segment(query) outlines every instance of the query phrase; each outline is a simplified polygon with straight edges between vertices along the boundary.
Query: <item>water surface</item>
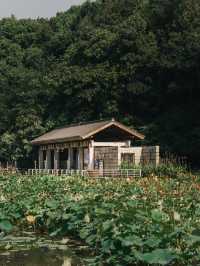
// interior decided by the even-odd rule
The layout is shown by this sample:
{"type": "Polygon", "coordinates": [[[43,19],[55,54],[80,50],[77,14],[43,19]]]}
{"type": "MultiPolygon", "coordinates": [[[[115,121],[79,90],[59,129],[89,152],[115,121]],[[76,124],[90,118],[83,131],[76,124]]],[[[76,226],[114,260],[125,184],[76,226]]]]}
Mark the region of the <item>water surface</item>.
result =
{"type": "Polygon", "coordinates": [[[59,250],[46,250],[42,248],[38,249],[36,249],[27,251],[5,252],[6,253],[0,255],[0,266],[78,266],[83,265],[80,260],[67,252],[63,252],[59,250]]]}
{"type": "Polygon", "coordinates": [[[84,265],[82,257],[84,253],[84,249],[88,247],[81,246],[81,244],[68,239],[55,240],[37,237],[33,235],[27,236],[7,236],[0,239],[0,266],[80,266],[84,265]]]}

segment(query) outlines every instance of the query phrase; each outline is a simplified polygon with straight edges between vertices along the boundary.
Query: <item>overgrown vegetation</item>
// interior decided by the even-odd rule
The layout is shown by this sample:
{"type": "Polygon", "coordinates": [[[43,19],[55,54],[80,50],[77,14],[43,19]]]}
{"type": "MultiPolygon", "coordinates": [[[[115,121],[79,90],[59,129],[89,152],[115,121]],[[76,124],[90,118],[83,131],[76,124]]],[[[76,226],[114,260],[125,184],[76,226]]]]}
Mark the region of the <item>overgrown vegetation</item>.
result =
{"type": "Polygon", "coordinates": [[[153,165],[154,164],[149,164],[142,166],[142,174],[144,177],[149,176],[153,176],[164,177],[162,176],[179,179],[181,181],[185,175],[186,177],[188,176],[188,172],[186,167],[176,164],[170,163],[166,164],[162,163],[157,166],[153,165]]]}
{"type": "Polygon", "coordinates": [[[86,265],[160,265],[198,265],[200,261],[200,199],[199,195],[200,189],[200,178],[193,176],[180,182],[178,179],[152,176],[136,180],[132,179],[109,179],[105,180],[87,179],[75,177],[44,177],[12,176],[1,178],[0,187],[0,228],[2,232],[8,233],[21,230],[33,230],[41,234],[47,233],[52,237],[69,235],[82,240],[90,247],[93,253],[90,260],[86,260],[86,265]]]}
{"type": "Polygon", "coordinates": [[[139,164],[137,165],[124,162],[121,164],[120,168],[123,169],[141,169],[141,172],[143,177],[152,176],[162,177],[164,176],[166,177],[180,179],[180,180],[189,175],[190,176],[188,169],[186,165],[181,165],[181,164],[168,161],[169,162],[162,163],[162,160],[160,159],[161,162],[157,165],[154,164],[156,163],[147,163],[139,164]]]}
{"type": "MultiPolygon", "coordinates": [[[[49,20],[42,19],[34,20],[16,20],[14,17],[0,20],[0,159],[7,161],[13,160],[23,161],[22,166],[26,166],[24,158],[30,158],[31,148],[29,141],[38,135],[56,126],[60,126],[67,123],[115,117],[128,125],[132,125],[141,130],[146,136],[147,144],[160,144],[163,150],[187,156],[194,163],[198,164],[200,155],[200,121],[197,116],[200,112],[199,97],[200,13],[200,2],[193,0],[99,0],[85,3],[80,7],[75,7],[49,20]]],[[[32,158],[26,162],[34,162],[32,158]]]]}

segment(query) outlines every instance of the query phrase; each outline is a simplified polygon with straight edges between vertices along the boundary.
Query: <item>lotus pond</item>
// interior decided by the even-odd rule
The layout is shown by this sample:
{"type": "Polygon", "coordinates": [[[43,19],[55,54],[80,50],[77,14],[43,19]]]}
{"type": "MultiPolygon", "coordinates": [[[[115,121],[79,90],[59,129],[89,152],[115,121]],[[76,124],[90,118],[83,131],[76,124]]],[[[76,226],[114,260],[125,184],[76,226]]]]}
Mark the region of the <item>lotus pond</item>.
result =
{"type": "Polygon", "coordinates": [[[53,177],[5,176],[0,179],[0,261],[7,265],[16,265],[11,262],[17,256],[21,258],[19,265],[38,265],[43,260],[43,265],[113,265],[117,266],[138,265],[200,265],[200,180],[198,176],[186,175],[176,178],[159,177],[153,176],[137,179],[98,179],[75,177],[53,177]],[[21,249],[23,237],[29,237],[29,233],[37,241],[30,240],[26,250],[21,249]]]}

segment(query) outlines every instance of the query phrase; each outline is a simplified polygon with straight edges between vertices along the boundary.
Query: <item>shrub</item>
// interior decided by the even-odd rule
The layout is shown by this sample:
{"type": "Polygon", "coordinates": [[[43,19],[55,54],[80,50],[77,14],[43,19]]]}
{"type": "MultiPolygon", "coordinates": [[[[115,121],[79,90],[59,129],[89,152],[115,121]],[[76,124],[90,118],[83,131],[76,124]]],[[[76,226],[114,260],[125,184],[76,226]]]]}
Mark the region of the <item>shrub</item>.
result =
{"type": "Polygon", "coordinates": [[[159,177],[166,177],[177,178],[181,176],[182,175],[187,174],[187,170],[185,166],[184,168],[183,166],[171,163],[166,163],[168,164],[160,164],[156,166],[152,164],[144,165],[142,167],[142,175],[145,177],[147,177],[151,175],[155,175],[159,177]]]}
{"type": "Polygon", "coordinates": [[[186,167],[178,164],[167,162],[169,163],[162,163],[156,166],[155,164],[150,164],[138,165],[132,164],[122,163],[120,167],[122,169],[142,169],[142,175],[143,177],[147,177],[153,175],[160,177],[165,177],[178,178],[186,174],[187,175],[189,174],[186,167]]]}

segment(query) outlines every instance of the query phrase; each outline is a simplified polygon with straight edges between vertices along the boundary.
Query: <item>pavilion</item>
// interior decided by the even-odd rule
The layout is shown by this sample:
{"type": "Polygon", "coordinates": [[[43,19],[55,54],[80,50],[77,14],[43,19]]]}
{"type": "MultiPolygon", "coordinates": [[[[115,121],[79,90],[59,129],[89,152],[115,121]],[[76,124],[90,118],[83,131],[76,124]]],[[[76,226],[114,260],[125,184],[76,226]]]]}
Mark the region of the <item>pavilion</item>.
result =
{"type": "Polygon", "coordinates": [[[147,163],[152,163],[156,165],[159,163],[159,146],[134,146],[137,140],[144,140],[144,135],[135,130],[124,125],[112,119],[112,120],[83,123],[69,125],[64,127],[55,129],[33,140],[31,143],[37,146],[39,155],[38,160],[39,169],[52,169],[85,170],[108,169],[118,169],[123,162],[129,165],[135,165],[147,163]]]}

